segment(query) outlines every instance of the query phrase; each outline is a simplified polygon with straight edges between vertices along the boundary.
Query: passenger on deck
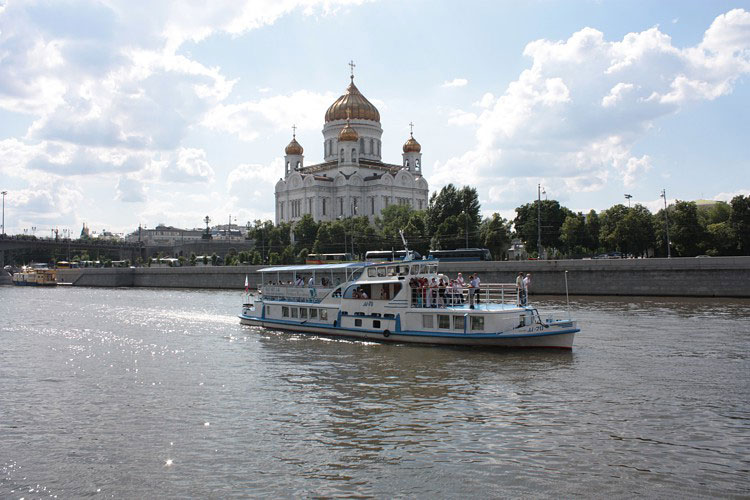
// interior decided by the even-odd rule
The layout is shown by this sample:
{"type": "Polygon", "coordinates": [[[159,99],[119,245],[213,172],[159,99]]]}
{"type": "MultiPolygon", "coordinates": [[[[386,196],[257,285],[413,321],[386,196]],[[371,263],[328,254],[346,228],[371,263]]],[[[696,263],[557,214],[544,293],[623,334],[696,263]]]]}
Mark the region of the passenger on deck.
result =
{"type": "Polygon", "coordinates": [[[520,306],[525,305],[525,295],[523,282],[524,278],[523,272],[519,272],[516,279],[515,283],[517,288],[518,294],[518,305],[520,306]]]}
{"type": "Polygon", "coordinates": [[[438,284],[438,307],[445,307],[446,303],[445,302],[445,296],[446,288],[445,283],[441,277],[438,284]]]}
{"type": "Polygon", "coordinates": [[[387,300],[389,299],[388,294],[388,290],[384,285],[381,289],[380,298],[382,300],[387,300]]]}

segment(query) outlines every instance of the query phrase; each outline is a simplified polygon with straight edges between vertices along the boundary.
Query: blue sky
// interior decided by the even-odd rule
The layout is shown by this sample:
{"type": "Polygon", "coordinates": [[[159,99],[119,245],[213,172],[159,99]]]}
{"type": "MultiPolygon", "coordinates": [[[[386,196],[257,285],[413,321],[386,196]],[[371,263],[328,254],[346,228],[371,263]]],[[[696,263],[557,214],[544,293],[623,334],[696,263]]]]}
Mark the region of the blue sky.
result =
{"type": "Polygon", "coordinates": [[[180,2],[21,2],[0,0],[0,189],[6,190],[6,232],[48,234],[50,228],[78,230],[85,221],[94,231],[126,232],[160,223],[196,228],[206,214],[219,224],[231,216],[240,223],[273,217],[273,185],[283,173],[282,156],[294,123],[308,165],[321,161],[324,110],[347,88],[350,59],[354,60],[357,87],[381,110],[384,161],[400,163],[401,148],[414,121],[414,136],[422,145],[424,171],[432,192],[448,183],[476,185],[485,215],[497,212],[512,219],[514,207],[535,199],[537,183],[543,186],[547,196],[576,211],[601,210],[623,201],[625,192],[655,211],[664,187],[670,200],[728,199],[737,194],[750,194],[750,81],[750,2],[694,1],[595,1],[463,2],[319,0],[180,2]]]}

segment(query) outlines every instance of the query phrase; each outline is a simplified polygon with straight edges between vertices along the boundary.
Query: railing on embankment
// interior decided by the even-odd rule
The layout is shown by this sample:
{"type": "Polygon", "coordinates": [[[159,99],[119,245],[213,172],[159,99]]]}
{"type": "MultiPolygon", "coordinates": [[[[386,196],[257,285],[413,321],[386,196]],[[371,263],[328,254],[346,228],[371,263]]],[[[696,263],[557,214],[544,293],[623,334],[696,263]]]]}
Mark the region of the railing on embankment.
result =
{"type": "MultiPolygon", "coordinates": [[[[709,258],[635,259],[478,262],[445,262],[440,264],[440,272],[454,279],[460,271],[466,280],[471,273],[478,273],[483,283],[514,283],[518,272],[532,273],[531,294],[565,294],[565,271],[568,270],[568,288],[571,295],[686,296],[750,297],[750,257],[714,257],[709,258]]],[[[257,288],[261,278],[255,271],[262,266],[241,266],[219,267],[127,268],[59,270],[59,280],[81,286],[191,288],[243,289],[246,275],[252,288],[257,288]]],[[[292,279],[291,274],[280,277],[285,280],[292,279]]]]}

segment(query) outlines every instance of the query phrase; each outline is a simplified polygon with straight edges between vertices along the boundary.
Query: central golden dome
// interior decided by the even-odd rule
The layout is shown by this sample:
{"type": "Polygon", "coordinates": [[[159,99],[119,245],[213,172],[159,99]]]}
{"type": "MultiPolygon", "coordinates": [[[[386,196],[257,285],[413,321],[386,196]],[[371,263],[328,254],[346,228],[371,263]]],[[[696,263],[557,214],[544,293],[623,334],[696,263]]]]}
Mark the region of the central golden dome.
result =
{"type": "Polygon", "coordinates": [[[328,109],[325,116],[325,123],[337,120],[344,120],[348,117],[352,119],[369,120],[379,122],[380,116],[376,107],[363,96],[353,82],[353,76],[352,81],[348,87],[346,93],[338,98],[328,109]]]}

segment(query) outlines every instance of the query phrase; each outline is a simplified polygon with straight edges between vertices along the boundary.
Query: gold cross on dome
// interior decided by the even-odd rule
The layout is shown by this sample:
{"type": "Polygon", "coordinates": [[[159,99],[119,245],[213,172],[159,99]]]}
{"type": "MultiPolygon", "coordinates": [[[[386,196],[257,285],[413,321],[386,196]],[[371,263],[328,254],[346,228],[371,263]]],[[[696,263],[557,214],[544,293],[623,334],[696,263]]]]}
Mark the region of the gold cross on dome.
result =
{"type": "Polygon", "coordinates": [[[414,124],[411,122],[409,123],[410,129],[410,135],[413,135],[413,128],[414,124]]]}
{"type": "Polygon", "coordinates": [[[293,130],[293,137],[296,137],[296,124],[293,124],[292,128],[293,130]]]}
{"type": "Polygon", "coordinates": [[[352,61],[354,60],[350,60],[350,63],[347,64],[350,66],[351,72],[351,78],[353,78],[354,74],[354,69],[356,66],[356,64],[352,61]]]}

